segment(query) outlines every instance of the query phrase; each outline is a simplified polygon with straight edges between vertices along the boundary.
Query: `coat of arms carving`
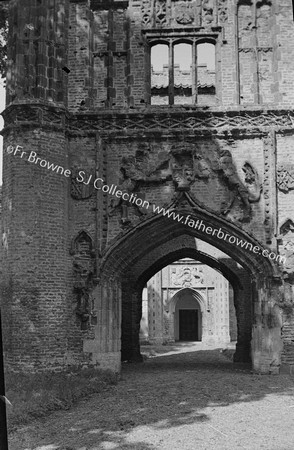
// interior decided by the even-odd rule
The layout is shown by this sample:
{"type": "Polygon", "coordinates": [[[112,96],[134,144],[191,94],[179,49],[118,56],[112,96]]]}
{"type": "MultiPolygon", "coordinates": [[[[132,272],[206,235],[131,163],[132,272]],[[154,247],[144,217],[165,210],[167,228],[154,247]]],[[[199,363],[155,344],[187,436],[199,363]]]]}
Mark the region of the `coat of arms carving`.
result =
{"type": "Polygon", "coordinates": [[[184,2],[178,3],[175,9],[175,21],[183,25],[190,24],[194,21],[194,13],[192,5],[184,2]]]}
{"type": "Polygon", "coordinates": [[[286,165],[288,166],[281,165],[278,167],[277,172],[277,185],[280,191],[287,193],[290,190],[294,189],[294,166],[293,164],[291,165],[286,165]]]}
{"type": "Polygon", "coordinates": [[[171,284],[175,286],[180,286],[183,288],[201,285],[204,283],[203,270],[200,268],[195,267],[191,269],[190,267],[184,267],[182,268],[175,268],[173,272],[171,274],[171,284]]]}

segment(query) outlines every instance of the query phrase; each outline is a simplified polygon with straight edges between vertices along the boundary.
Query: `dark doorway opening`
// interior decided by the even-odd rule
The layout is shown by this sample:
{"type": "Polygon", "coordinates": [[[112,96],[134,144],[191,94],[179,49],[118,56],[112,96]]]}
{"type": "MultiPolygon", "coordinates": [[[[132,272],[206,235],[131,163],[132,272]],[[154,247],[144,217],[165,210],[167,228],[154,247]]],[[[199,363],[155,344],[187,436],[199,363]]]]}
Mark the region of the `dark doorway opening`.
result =
{"type": "Polygon", "coordinates": [[[179,339],[182,341],[197,341],[198,339],[198,310],[179,310],[179,339]]]}

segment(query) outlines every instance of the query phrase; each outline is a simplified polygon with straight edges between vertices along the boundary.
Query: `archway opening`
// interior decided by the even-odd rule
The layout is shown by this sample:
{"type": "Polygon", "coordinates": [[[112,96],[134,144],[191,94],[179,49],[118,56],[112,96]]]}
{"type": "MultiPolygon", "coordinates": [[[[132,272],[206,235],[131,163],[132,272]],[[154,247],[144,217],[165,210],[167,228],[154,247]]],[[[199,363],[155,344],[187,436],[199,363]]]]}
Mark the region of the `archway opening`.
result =
{"type": "Polygon", "coordinates": [[[149,279],[142,292],[142,316],[140,324],[140,342],[144,344],[167,344],[182,341],[202,342],[206,345],[217,347],[225,347],[232,342],[237,341],[237,320],[234,302],[237,297],[231,284],[221,272],[200,261],[190,258],[183,258],[167,265],[149,279]]]}
{"type": "MultiPolygon", "coordinates": [[[[109,299],[116,299],[115,322],[118,326],[118,333],[116,333],[115,348],[120,351],[122,361],[141,361],[139,333],[142,314],[142,291],[149,279],[166,265],[183,258],[188,257],[201,261],[218,270],[229,280],[234,289],[234,301],[238,323],[238,336],[234,360],[240,362],[248,362],[252,359],[253,368],[264,373],[273,373],[280,362],[280,339],[276,334],[280,331],[279,324],[272,330],[264,318],[271,314],[276,317],[272,307],[272,299],[277,289],[274,276],[278,276],[278,269],[267,259],[260,254],[255,254],[209,233],[204,234],[202,230],[192,229],[166,217],[152,216],[141,222],[136,229],[132,229],[114,243],[112,247],[104,254],[101,268],[102,274],[99,293],[109,303],[109,299]]],[[[198,205],[187,217],[195,217],[197,207],[197,220],[203,227],[221,229],[225,233],[247,242],[253,247],[259,244],[248,233],[211,212],[207,212],[198,205]]],[[[187,214],[187,209],[179,209],[179,214],[187,214]]],[[[192,201],[187,193],[187,201],[192,201]]],[[[115,329],[112,325],[111,332],[115,329]]]]}
{"type": "Polygon", "coordinates": [[[175,341],[202,341],[202,313],[200,303],[197,299],[192,289],[187,288],[183,290],[176,294],[177,298],[175,306],[174,321],[174,331],[175,341]]]}

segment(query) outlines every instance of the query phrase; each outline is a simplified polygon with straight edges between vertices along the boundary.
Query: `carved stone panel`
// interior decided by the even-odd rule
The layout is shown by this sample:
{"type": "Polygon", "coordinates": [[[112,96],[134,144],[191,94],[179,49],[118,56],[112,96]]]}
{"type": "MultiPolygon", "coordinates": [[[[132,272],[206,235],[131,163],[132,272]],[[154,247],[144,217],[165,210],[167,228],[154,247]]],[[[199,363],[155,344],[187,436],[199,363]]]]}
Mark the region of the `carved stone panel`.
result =
{"type": "Polygon", "coordinates": [[[79,169],[73,168],[71,171],[71,196],[73,199],[80,200],[87,199],[91,197],[94,190],[94,188],[93,181],[88,183],[89,179],[90,181],[94,179],[95,179],[95,174],[92,170],[91,174],[90,172],[84,177],[84,181],[81,181],[80,177],[79,176],[79,169]]]}
{"type": "Polygon", "coordinates": [[[219,24],[221,24],[225,23],[228,19],[228,15],[227,0],[218,0],[218,20],[219,24]]]}
{"type": "Polygon", "coordinates": [[[116,209],[120,207],[121,213],[121,220],[122,224],[127,225],[131,222],[129,214],[130,207],[134,210],[137,215],[142,216],[148,214],[148,206],[149,202],[145,201],[145,194],[141,189],[143,186],[160,183],[164,181],[168,178],[168,172],[166,175],[165,172],[164,167],[168,168],[168,160],[159,161],[159,158],[152,161],[149,155],[148,149],[144,150],[137,150],[134,156],[124,156],[121,161],[121,168],[120,166],[121,177],[119,181],[119,188],[124,194],[118,199],[113,199],[111,202],[111,207],[109,212],[109,216],[115,214],[116,209]]]}
{"type": "Polygon", "coordinates": [[[215,19],[214,2],[214,0],[203,0],[202,5],[202,26],[212,25],[215,19]]]}
{"type": "Polygon", "coordinates": [[[224,23],[227,19],[227,0],[219,0],[219,3],[215,0],[142,0],[141,12],[142,16],[141,22],[143,27],[149,28],[158,28],[172,26],[178,26],[182,27],[187,26],[203,26],[212,27],[210,26],[224,23]]]}
{"type": "Polygon", "coordinates": [[[184,268],[179,267],[173,268],[171,272],[171,287],[176,287],[180,286],[181,288],[194,287],[200,286],[204,284],[204,277],[202,268],[185,266],[187,267],[182,267],[184,268]]]}
{"type": "Polygon", "coordinates": [[[239,176],[233,161],[231,153],[229,150],[225,150],[220,153],[218,170],[223,180],[227,185],[231,193],[231,197],[229,202],[222,212],[226,216],[236,205],[237,200],[241,200],[241,206],[243,213],[239,220],[242,222],[248,222],[251,218],[252,209],[251,208],[251,203],[259,202],[261,195],[262,187],[257,172],[250,163],[246,162],[242,169],[244,176],[243,181],[239,176]]]}
{"type": "Polygon", "coordinates": [[[277,185],[279,190],[285,193],[289,192],[290,190],[294,189],[294,165],[292,164],[282,165],[278,166],[277,171],[277,185]]]}
{"type": "Polygon", "coordinates": [[[192,3],[184,2],[180,2],[175,4],[174,15],[175,21],[179,24],[186,25],[191,24],[194,22],[195,16],[195,9],[193,4],[192,3]]]}
{"type": "Polygon", "coordinates": [[[153,5],[151,0],[142,0],[141,15],[142,19],[142,25],[146,27],[148,27],[152,25],[152,19],[153,5]]]}
{"type": "Polygon", "coordinates": [[[166,4],[166,0],[155,0],[155,21],[156,25],[160,26],[164,26],[167,22],[167,17],[166,15],[167,11],[166,4]]]}

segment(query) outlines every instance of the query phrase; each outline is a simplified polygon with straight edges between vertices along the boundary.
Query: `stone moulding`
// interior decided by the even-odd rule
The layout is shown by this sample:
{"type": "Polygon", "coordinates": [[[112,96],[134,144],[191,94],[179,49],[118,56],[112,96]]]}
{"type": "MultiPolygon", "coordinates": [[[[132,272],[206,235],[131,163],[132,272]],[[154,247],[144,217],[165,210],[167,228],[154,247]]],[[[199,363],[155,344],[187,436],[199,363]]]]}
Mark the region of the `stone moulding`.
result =
{"type": "Polygon", "coordinates": [[[99,133],[103,135],[113,134],[122,135],[137,133],[168,132],[175,132],[184,131],[191,132],[195,135],[208,135],[228,132],[233,133],[237,132],[251,134],[255,132],[262,133],[269,130],[284,131],[294,130],[294,110],[287,110],[257,109],[243,110],[237,109],[224,112],[218,110],[200,111],[190,109],[169,111],[164,108],[160,111],[151,108],[144,112],[136,111],[125,113],[104,110],[93,113],[71,114],[63,108],[38,104],[20,104],[8,106],[2,115],[5,121],[5,127],[1,134],[12,128],[23,126],[42,127],[48,127],[59,130],[63,129],[71,134],[99,133]]]}
{"type": "Polygon", "coordinates": [[[62,130],[66,128],[67,120],[69,118],[69,114],[65,108],[37,103],[32,104],[13,104],[6,108],[2,115],[5,122],[5,126],[1,134],[5,134],[6,130],[23,126],[31,126],[48,127],[59,130],[62,130]]]}
{"type": "Polygon", "coordinates": [[[90,115],[84,116],[84,120],[79,116],[72,116],[69,121],[69,127],[70,131],[75,131],[75,129],[89,130],[94,129],[103,133],[124,132],[153,131],[192,130],[196,132],[201,129],[209,131],[214,134],[218,130],[222,131],[226,129],[249,129],[277,128],[294,129],[294,111],[276,111],[272,110],[268,111],[261,110],[257,111],[244,111],[216,112],[178,111],[172,112],[162,111],[162,113],[157,111],[155,112],[122,114],[118,114],[90,115]]]}
{"type": "MultiPolygon", "coordinates": [[[[145,236],[147,227],[149,236],[155,235],[158,240],[162,233],[166,235],[174,233],[178,224],[166,218],[162,218],[155,214],[147,218],[136,226],[136,228],[132,228],[127,231],[115,237],[109,244],[102,254],[99,277],[102,272],[107,276],[111,276],[111,274],[116,272],[118,266],[121,266],[122,270],[128,265],[129,259],[125,256],[129,254],[126,249],[127,243],[134,243],[131,247],[132,251],[132,255],[135,254],[136,248],[135,242],[139,242],[141,234],[145,236]],[[117,254],[110,256],[114,250],[120,248],[119,253],[124,257],[119,258],[117,254]]],[[[252,234],[242,229],[233,223],[226,220],[213,212],[207,211],[198,204],[191,215],[196,217],[205,223],[209,223],[212,228],[221,228],[226,232],[248,242],[251,242],[253,247],[260,244],[252,234]]],[[[236,252],[235,256],[242,251],[242,256],[240,260],[245,266],[253,268],[256,276],[259,275],[268,280],[275,276],[279,279],[280,275],[280,267],[260,254],[254,254],[251,252],[245,252],[235,245],[233,252],[236,252]]],[[[220,239],[218,248],[228,254],[233,250],[220,239]]],[[[179,208],[177,212],[184,215],[188,210],[179,208]]],[[[211,243],[213,238],[208,235],[206,242],[211,243]]]]}
{"type": "Polygon", "coordinates": [[[93,11],[101,10],[118,9],[127,9],[129,5],[129,0],[91,0],[90,3],[90,9],[93,11]]]}

